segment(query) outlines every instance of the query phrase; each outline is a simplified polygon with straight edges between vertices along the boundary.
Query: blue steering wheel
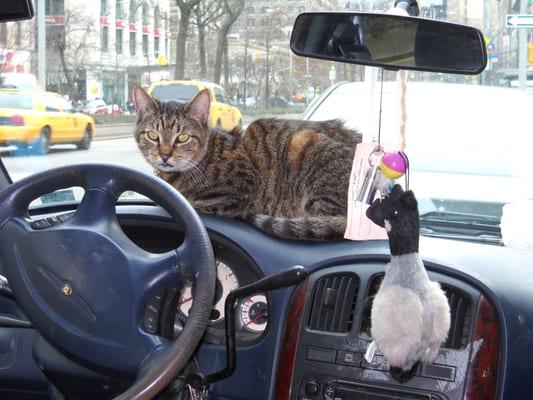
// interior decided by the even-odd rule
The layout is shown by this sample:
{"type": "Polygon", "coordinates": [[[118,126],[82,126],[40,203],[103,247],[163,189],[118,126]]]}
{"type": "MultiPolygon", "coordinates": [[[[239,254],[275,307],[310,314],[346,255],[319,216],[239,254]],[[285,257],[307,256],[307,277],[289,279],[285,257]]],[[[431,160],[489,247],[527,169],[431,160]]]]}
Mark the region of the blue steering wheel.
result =
{"type": "Polygon", "coordinates": [[[38,173],[15,183],[0,194],[0,261],[17,301],[37,331],[56,349],[81,365],[107,374],[131,377],[136,383],[116,399],[150,399],[162,390],[180,372],[192,355],[206,327],[214,296],[216,275],[213,252],[207,232],[200,218],[184,197],[170,185],[158,178],[132,169],[104,164],[79,164],[38,173]],[[162,254],[154,254],[141,249],[126,236],[119,225],[115,211],[118,196],[126,190],[131,190],[151,198],[184,226],[185,239],[178,249],[162,254]],[[177,339],[170,341],[146,332],[143,327],[143,317],[148,301],[163,288],[180,288],[186,278],[194,281],[196,295],[185,327],[177,339]],[[42,229],[33,229],[27,219],[29,204],[38,197],[59,189],[81,185],[85,194],[75,213],[65,222],[42,229]]]}

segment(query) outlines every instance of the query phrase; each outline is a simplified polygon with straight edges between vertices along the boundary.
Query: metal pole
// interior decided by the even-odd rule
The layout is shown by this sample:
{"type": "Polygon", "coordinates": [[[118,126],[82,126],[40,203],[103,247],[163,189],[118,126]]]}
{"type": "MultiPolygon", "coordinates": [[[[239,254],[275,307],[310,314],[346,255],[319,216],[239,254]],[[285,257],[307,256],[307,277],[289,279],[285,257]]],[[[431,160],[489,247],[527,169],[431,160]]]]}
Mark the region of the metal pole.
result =
{"type": "Polygon", "coordinates": [[[247,87],[247,75],[248,65],[247,61],[248,55],[248,44],[249,40],[248,33],[248,28],[246,28],[245,39],[244,59],[243,68],[244,66],[244,71],[243,92],[243,108],[246,109],[247,87]]]}
{"type": "Polygon", "coordinates": [[[293,93],[293,66],[292,51],[289,45],[289,100],[291,100],[293,93]]]}
{"type": "Polygon", "coordinates": [[[45,7],[45,0],[38,0],[37,7],[38,26],[37,61],[38,80],[39,84],[43,90],[46,90],[46,30],[45,7]]]}
{"type": "Polygon", "coordinates": [[[306,60],[306,77],[305,81],[306,85],[305,90],[305,100],[306,106],[309,105],[310,101],[309,100],[309,90],[311,79],[310,81],[309,66],[309,58],[306,57],[305,62],[306,60]]]}
{"type": "Polygon", "coordinates": [[[269,109],[270,81],[270,75],[269,77],[270,72],[269,59],[270,37],[270,25],[269,27],[269,31],[267,32],[266,43],[266,72],[265,93],[265,108],[269,109]]]}
{"type": "MultiPolygon", "coordinates": [[[[518,67],[519,71],[519,88],[523,90],[527,88],[527,28],[518,28],[519,42],[519,63],[518,67]]],[[[520,14],[526,14],[527,10],[527,0],[520,0],[520,14]]]]}
{"type": "MultiPolygon", "coordinates": [[[[483,0],[483,34],[487,36],[488,26],[488,16],[489,18],[487,0],[483,0]]],[[[482,85],[486,85],[487,81],[487,72],[490,68],[490,60],[489,58],[486,71],[482,72],[480,76],[480,84],[482,85]]]]}

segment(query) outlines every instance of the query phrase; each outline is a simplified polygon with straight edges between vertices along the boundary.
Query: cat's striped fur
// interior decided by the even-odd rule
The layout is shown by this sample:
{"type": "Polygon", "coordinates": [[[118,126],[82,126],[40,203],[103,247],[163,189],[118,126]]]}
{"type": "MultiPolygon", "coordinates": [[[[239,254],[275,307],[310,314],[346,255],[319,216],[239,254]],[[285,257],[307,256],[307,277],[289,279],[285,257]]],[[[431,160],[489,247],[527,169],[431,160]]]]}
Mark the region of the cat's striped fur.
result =
{"type": "Polygon", "coordinates": [[[207,127],[210,99],[207,91],[201,91],[185,105],[169,102],[158,102],[137,86],[134,91],[139,117],[135,132],[135,138],[143,155],[154,167],[158,175],[178,189],[199,212],[247,220],[264,231],[283,238],[318,240],[342,238],[346,225],[347,196],[350,171],[356,145],[362,141],[359,132],[347,129],[338,121],[314,122],[298,120],[260,119],[250,124],[243,134],[237,130],[228,133],[207,127]],[[153,140],[147,135],[151,131],[157,133],[157,140],[153,140]]]}

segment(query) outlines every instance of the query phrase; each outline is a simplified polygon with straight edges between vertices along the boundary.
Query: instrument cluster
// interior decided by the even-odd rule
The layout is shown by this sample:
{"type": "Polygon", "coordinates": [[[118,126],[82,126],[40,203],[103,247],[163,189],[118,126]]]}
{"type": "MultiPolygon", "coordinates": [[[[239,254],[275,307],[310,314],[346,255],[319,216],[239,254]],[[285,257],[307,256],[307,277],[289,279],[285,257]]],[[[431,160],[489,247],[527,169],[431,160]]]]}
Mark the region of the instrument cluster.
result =
{"type": "MultiPolygon", "coordinates": [[[[262,276],[255,264],[244,254],[233,248],[230,244],[226,244],[213,240],[213,245],[216,261],[217,276],[214,302],[204,340],[214,344],[223,344],[225,339],[225,315],[224,311],[225,301],[231,291],[259,280],[262,276]]],[[[187,321],[195,296],[195,288],[193,282],[189,281],[184,283],[180,290],[168,290],[164,293],[160,293],[148,302],[145,314],[145,328],[148,332],[170,337],[179,335],[187,321]],[[169,312],[171,307],[175,308],[175,312],[169,312]]],[[[239,300],[235,306],[235,326],[237,343],[241,345],[255,342],[264,333],[268,326],[269,308],[268,299],[266,293],[257,293],[239,300]]]]}

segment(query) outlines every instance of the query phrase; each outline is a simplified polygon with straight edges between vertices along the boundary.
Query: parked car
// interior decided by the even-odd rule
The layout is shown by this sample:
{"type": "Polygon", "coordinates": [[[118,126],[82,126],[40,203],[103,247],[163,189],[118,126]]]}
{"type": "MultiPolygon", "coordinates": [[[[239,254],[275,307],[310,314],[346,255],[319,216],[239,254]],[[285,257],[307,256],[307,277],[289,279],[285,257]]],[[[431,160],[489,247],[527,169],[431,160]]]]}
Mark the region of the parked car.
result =
{"type": "Polygon", "coordinates": [[[29,149],[39,154],[47,154],[51,145],[69,143],[75,144],[79,149],[89,149],[95,130],[95,120],[89,116],[80,113],[74,112],[70,103],[59,94],[34,90],[14,90],[0,90],[0,145],[14,145],[20,150],[29,149]]]}
{"type": "Polygon", "coordinates": [[[90,101],[89,101],[84,105],[83,110],[84,113],[89,115],[104,114],[108,114],[108,107],[104,100],[98,99],[90,101]]]}
{"type": "Polygon", "coordinates": [[[280,96],[274,96],[276,97],[272,97],[269,99],[270,107],[277,108],[284,108],[288,107],[289,103],[286,99],[280,96]]]}
{"type": "Polygon", "coordinates": [[[208,89],[210,94],[211,99],[210,114],[208,124],[211,127],[218,127],[226,130],[230,130],[237,126],[242,126],[242,116],[238,108],[234,107],[222,86],[210,82],[191,80],[183,80],[177,81],[167,80],[163,80],[153,84],[148,88],[148,92],[155,98],[162,101],[174,101],[182,103],[186,102],[202,89],[208,89]]]}
{"type": "MultiPolygon", "coordinates": [[[[410,185],[418,194],[421,214],[432,212],[474,212],[499,219],[504,205],[517,199],[533,198],[533,169],[528,167],[529,154],[533,146],[533,139],[530,134],[529,110],[533,110],[533,96],[515,89],[474,85],[427,82],[407,82],[407,92],[406,151],[410,159],[410,185]],[[435,124],[436,112],[439,117],[435,124]]],[[[344,121],[346,125],[362,132],[377,132],[378,112],[377,97],[372,111],[369,94],[370,86],[363,82],[340,82],[327,89],[306,109],[303,118],[312,121],[338,119],[344,121]]],[[[399,139],[398,124],[400,102],[397,82],[385,82],[382,101],[381,139],[385,143],[397,143],[399,139]]]]}
{"type": "Polygon", "coordinates": [[[96,100],[89,101],[83,105],[81,109],[83,113],[90,115],[96,115],[100,114],[109,115],[122,115],[123,111],[121,107],[115,104],[106,104],[104,100],[100,99],[94,99],[96,100]]]}

